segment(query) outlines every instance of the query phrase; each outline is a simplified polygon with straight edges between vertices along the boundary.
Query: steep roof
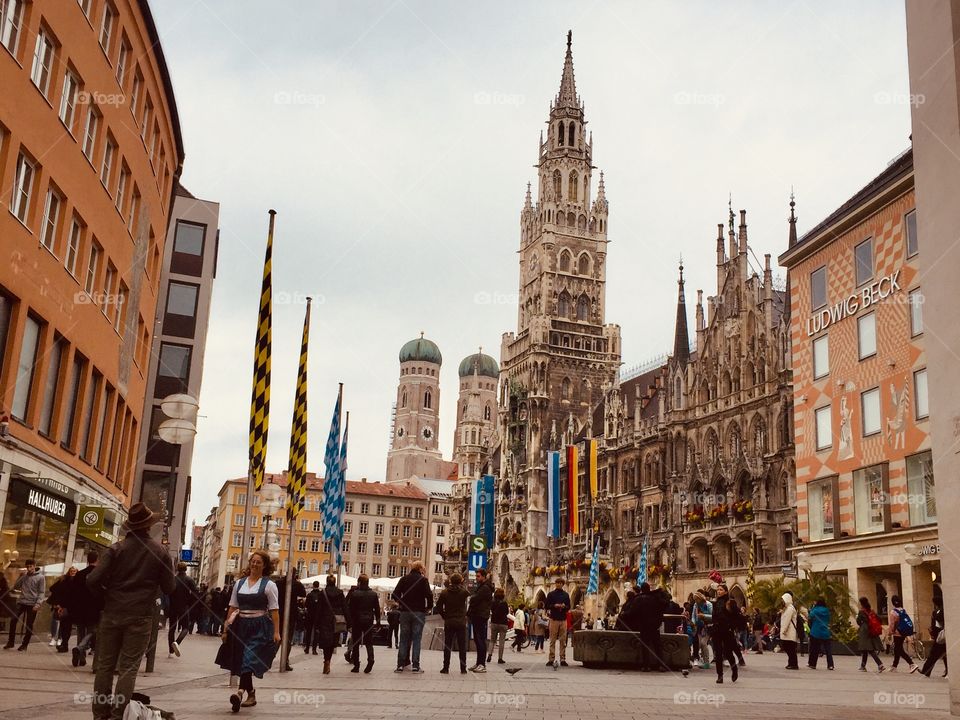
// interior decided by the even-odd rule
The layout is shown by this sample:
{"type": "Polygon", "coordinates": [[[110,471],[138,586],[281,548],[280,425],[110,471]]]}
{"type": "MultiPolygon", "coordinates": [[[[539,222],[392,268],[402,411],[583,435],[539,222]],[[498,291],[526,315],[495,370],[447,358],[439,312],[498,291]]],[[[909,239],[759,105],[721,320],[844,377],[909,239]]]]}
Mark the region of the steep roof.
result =
{"type": "Polygon", "coordinates": [[[425,492],[409,481],[401,483],[389,483],[358,481],[346,481],[346,491],[347,495],[353,494],[368,495],[380,497],[392,497],[426,501],[429,497],[425,492]]]}

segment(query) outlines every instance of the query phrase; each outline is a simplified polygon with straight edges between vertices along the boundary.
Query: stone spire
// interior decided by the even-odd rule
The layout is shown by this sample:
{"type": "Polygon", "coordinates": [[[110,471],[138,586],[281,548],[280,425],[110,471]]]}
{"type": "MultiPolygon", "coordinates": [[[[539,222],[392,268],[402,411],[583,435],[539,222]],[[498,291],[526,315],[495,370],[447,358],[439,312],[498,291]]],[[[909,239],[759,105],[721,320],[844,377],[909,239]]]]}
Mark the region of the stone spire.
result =
{"type": "Polygon", "coordinates": [[[795,202],[793,189],[791,189],[790,201],[789,205],[790,207],[789,230],[788,247],[792,247],[796,245],[797,241],[796,223],[796,219],[794,211],[795,206],[795,202]]]}
{"type": "Polygon", "coordinates": [[[555,105],[557,108],[564,107],[580,109],[580,102],[576,92],[572,55],[572,29],[567,36],[567,47],[562,77],[559,92],[556,99],[555,105]]]}
{"type": "Polygon", "coordinates": [[[732,206],[732,194],[731,194],[728,207],[728,232],[729,254],[730,259],[734,258],[739,254],[735,231],[735,215],[732,206]]]}
{"type": "Polygon", "coordinates": [[[677,312],[676,315],[674,348],[673,355],[674,361],[679,362],[681,366],[685,366],[689,360],[689,340],[685,302],[683,271],[682,257],[681,256],[679,267],[678,294],[677,312]]]}
{"type": "Polygon", "coordinates": [[[528,182],[526,191],[524,207],[524,211],[532,211],[532,205],[531,184],[532,183],[528,182]]]}

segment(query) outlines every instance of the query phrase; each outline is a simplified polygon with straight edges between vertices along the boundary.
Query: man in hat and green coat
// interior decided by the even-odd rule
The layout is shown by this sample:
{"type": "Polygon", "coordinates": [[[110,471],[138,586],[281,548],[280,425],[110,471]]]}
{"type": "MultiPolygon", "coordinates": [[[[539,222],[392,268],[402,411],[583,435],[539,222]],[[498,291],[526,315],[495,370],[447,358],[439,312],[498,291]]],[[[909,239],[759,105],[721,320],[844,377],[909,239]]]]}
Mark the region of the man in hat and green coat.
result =
{"type": "Polygon", "coordinates": [[[154,608],[160,592],[171,594],[176,585],[172,561],[166,548],[150,536],[150,527],[161,519],[141,502],[132,506],[123,527],[127,532],[124,539],[108,548],[86,581],[89,591],[103,598],[104,606],[97,634],[93,707],[93,717],[102,720],[120,720],[134,692],[139,665],[147,649],[154,620],[154,608]],[[113,678],[115,671],[118,675],[115,688],[113,678]]]}

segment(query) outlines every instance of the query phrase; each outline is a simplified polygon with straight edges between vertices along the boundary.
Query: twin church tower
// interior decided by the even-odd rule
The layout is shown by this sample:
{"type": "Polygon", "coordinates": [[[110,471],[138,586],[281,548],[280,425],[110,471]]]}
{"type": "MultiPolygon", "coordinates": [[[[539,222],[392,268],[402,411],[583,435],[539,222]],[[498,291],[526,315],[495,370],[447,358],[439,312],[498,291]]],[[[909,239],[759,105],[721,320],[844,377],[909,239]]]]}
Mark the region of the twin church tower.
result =
{"type": "Polygon", "coordinates": [[[493,358],[480,352],[463,359],[459,367],[460,384],[452,463],[442,460],[437,443],[441,354],[436,344],[421,336],[405,344],[400,352],[400,373],[387,468],[387,483],[416,477],[473,479],[488,471],[524,488],[533,508],[545,508],[545,450],[560,448],[591,422],[592,409],[602,402],[604,388],[615,382],[620,362],[620,328],[604,323],[608,208],[602,172],[593,193],[592,139],[573,77],[572,34],[568,34],[560,88],[550,107],[547,134],[541,133],[538,149],[538,185],[535,198],[529,183],[520,216],[518,331],[502,335],[501,368],[493,358]]]}

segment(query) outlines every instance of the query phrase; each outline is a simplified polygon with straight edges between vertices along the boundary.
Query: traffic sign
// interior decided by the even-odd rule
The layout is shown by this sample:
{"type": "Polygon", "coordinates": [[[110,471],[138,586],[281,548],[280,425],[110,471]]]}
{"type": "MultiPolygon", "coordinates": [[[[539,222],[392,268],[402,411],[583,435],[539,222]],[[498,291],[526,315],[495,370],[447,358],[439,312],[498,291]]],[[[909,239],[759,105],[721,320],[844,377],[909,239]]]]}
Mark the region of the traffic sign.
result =
{"type": "Polygon", "coordinates": [[[481,569],[486,569],[487,565],[487,556],[485,552],[474,552],[469,554],[468,566],[469,572],[474,572],[481,569]]]}
{"type": "Polygon", "coordinates": [[[187,563],[191,562],[193,559],[193,548],[182,548],[180,551],[180,560],[187,563]]]}

